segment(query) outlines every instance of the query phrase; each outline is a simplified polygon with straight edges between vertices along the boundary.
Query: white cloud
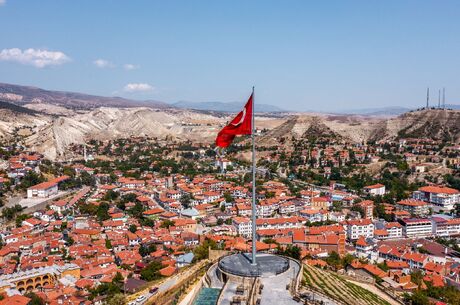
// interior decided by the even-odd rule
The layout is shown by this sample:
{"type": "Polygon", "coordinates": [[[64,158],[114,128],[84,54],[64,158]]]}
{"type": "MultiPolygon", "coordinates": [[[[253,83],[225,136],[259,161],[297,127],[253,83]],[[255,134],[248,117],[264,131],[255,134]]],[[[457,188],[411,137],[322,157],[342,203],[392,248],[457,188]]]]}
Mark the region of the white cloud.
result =
{"type": "Polygon", "coordinates": [[[134,70],[139,68],[139,66],[132,64],[124,64],[124,66],[123,66],[125,70],[134,70]]]}
{"type": "Polygon", "coordinates": [[[5,3],[6,5],[6,0],[0,0],[0,6],[4,5],[5,3]]]}
{"type": "Polygon", "coordinates": [[[115,65],[109,61],[108,61],[104,59],[98,59],[94,61],[93,60],[93,64],[97,66],[99,68],[111,68],[115,67],[115,65]]]}
{"type": "Polygon", "coordinates": [[[17,62],[26,65],[30,65],[34,66],[38,68],[43,68],[47,66],[56,65],[60,65],[71,60],[67,55],[62,52],[58,51],[51,51],[38,49],[34,49],[30,48],[25,50],[24,51],[18,48],[12,48],[10,49],[3,49],[0,53],[0,60],[3,61],[17,62]]]}
{"type": "Polygon", "coordinates": [[[146,83],[128,83],[123,89],[123,91],[132,93],[133,92],[144,92],[153,91],[154,89],[154,87],[146,83]]]}

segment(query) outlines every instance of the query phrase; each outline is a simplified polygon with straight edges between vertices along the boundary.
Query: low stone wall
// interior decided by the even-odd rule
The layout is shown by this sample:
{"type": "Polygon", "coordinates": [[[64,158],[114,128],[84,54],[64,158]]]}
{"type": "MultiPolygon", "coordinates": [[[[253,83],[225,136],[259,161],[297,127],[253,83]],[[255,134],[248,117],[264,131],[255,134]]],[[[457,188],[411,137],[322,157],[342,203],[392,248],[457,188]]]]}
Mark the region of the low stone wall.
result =
{"type": "Polygon", "coordinates": [[[217,261],[218,260],[222,257],[227,255],[232,252],[225,250],[215,250],[209,249],[209,260],[213,261],[217,261]]]}
{"type": "Polygon", "coordinates": [[[200,277],[200,282],[206,271],[207,271],[211,265],[210,261],[205,261],[201,267],[191,274],[177,282],[176,284],[169,289],[163,292],[158,293],[148,300],[145,304],[148,305],[170,305],[177,304],[179,299],[190,285],[193,285],[200,277]]]}
{"type": "MultiPolygon", "coordinates": [[[[189,302],[188,301],[186,305],[192,305],[195,300],[197,297],[200,291],[204,286],[205,288],[204,282],[206,275],[204,275],[199,282],[193,289],[192,294],[190,297],[189,302]]],[[[185,305],[184,303],[183,305],[185,305]]]]}

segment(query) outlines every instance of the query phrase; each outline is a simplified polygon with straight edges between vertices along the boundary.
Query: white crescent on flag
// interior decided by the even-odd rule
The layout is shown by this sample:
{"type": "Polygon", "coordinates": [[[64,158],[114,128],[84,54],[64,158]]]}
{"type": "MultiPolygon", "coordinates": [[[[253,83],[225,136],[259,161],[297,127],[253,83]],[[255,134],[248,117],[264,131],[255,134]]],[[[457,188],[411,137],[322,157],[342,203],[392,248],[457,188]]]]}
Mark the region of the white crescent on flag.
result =
{"type": "Polygon", "coordinates": [[[242,111],[242,116],[239,122],[237,123],[230,123],[234,126],[237,126],[244,122],[244,121],[246,114],[246,107],[244,107],[242,111]]]}

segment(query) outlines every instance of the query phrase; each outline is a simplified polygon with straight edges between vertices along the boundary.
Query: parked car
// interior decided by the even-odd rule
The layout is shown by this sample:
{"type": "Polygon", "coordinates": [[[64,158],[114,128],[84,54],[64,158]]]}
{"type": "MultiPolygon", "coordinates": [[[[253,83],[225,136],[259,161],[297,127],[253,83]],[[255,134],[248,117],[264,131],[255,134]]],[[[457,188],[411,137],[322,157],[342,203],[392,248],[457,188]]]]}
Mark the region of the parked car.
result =
{"type": "Polygon", "coordinates": [[[152,294],[153,294],[157,293],[159,288],[158,287],[154,287],[152,288],[148,291],[152,294]]]}
{"type": "Polygon", "coordinates": [[[147,298],[143,295],[139,296],[137,299],[136,297],[136,302],[140,303],[141,302],[145,301],[146,299],[147,298]]]}

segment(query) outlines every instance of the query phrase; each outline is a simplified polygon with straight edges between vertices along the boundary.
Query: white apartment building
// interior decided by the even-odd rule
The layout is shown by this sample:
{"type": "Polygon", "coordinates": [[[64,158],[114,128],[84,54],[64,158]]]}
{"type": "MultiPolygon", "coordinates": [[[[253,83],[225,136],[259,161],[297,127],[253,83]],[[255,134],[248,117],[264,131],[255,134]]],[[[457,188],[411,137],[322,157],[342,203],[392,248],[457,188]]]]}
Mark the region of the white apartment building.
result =
{"type": "Polygon", "coordinates": [[[407,219],[398,219],[399,223],[403,226],[403,236],[408,238],[419,237],[427,237],[432,236],[433,227],[432,223],[430,219],[422,218],[409,218],[407,219]]]}
{"type": "Polygon", "coordinates": [[[235,217],[232,219],[232,223],[236,230],[237,234],[244,237],[251,237],[252,233],[252,222],[249,218],[245,217],[235,217]]]}
{"type": "Polygon", "coordinates": [[[279,213],[283,215],[290,214],[292,214],[296,212],[296,206],[294,202],[290,201],[283,203],[279,205],[279,213]]]}
{"type": "Polygon", "coordinates": [[[260,217],[270,217],[274,215],[275,213],[279,208],[279,204],[274,202],[266,201],[260,201],[259,204],[258,203],[256,207],[257,211],[257,215],[260,217]]]}
{"type": "Polygon", "coordinates": [[[460,204],[460,191],[455,189],[442,186],[426,186],[420,188],[413,193],[413,198],[419,200],[431,203],[433,206],[436,212],[441,211],[450,211],[455,208],[455,205],[460,204]]]}
{"type": "Polygon", "coordinates": [[[314,222],[318,222],[327,221],[328,219],[328,211],[324,210],[312,209],[306,209],[299,212],[300,216],[304,217],[306,220],[312,223],[314,222]]]}
{"type": "Polygon", "coordinates": [[[27,197],[30,198],[38,197],[39,198],[45,198],[49,197],[58,193],[58,184],[55,182],[45,182],[38,184],[27,189],[27,197]]]}
{"type": "Polygon", "coordinates": [[[330,212],[328,218],[331,221],[340,222],[345,221],[346,216],[345,215],[344,213],[340,212],[330,212]]]}
{"type": "Polygon", "coordinates": [[[433,230],[433,234],[437,236],[443,237],[447,237],[451,236],[460,235],[460,219],[458,218],[450,219],[446,219],[439,217],[433,217],[432,220],[433,230]]]}
{"type": "Polygon", "coordinates": [[[357,220],[349,220],[345,222],[344,227],[348,239],[351,240],[357,240],[360,236],[364,236],[366,238],[373,238],[374,236],[374,231],[375,227],[371,220],[369,219],[361,219],[357,220]]]}
{"type": "Polygon", "coordinates": [[[305,224],[303,219],[299,217],[293,216],[294,217],[274,218],[260,218],[256,220],[256,225],[258,230],[263,229],[278,229],[297,228],[301,227],[305,224]]]}
{"type": "Polygon", "coordinates": [[[374,196],[380,195],[382,196],[385,194],[386,190],[385,185],[381,184],[375,184],[373,185],[365,186],[363,190],[368,194],[374,196]]]}
{"type": "Polygon", "coordinates": [[[386,232],[387,230],[388,234],[388,238],[391,239],[402,238],[403,234],[403,228],[401,224],[397,222],[390,222],[385,225],[386,232]]]}
{"type": "Polygon", "coordinates": [[[429,214],[429,209],[430,205],[426,202],[420,200],[410,199],[405,199],[407,200],[402,200],[396,203],[396,207],[397,209],[406,211],[416,216],[421,217],[425,216],[429,214]]]}

